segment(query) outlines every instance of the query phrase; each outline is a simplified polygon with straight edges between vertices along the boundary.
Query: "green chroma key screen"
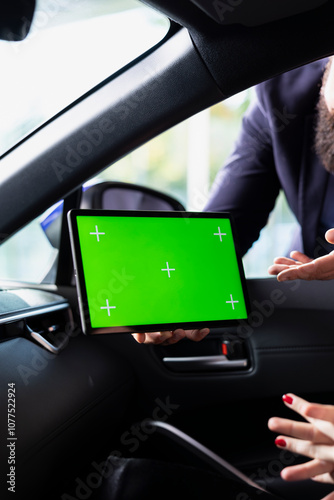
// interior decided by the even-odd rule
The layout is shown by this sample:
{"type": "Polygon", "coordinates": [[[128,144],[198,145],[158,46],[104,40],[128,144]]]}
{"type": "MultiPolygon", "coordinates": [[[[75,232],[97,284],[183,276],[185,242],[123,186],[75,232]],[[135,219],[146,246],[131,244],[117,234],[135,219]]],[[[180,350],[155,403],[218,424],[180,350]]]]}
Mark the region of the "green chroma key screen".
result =
{"type": "Polygon", "coordinates": [[[242,266],[236,251],[230,214],[213,213],[83,210],[72,210],[69,214],[69,223],[83,329],[86,333],[98,333],[152,331],[182,327],[189,328],[232,324],[248,316],[248,303],[242,266]]]}

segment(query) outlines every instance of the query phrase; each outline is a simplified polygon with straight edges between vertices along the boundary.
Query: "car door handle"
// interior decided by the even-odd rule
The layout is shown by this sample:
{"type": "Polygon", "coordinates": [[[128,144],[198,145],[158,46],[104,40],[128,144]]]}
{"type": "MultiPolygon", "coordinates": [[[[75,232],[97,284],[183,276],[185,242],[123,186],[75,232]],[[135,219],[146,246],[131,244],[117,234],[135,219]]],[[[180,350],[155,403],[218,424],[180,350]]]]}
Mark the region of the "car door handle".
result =
{"type": "Polygon", "coordinates": [[[64,338],[58,344],[58,345],[53,344],[47,340],[43,334],[43,332],[37,332],[33,330],[27,325],[26,326],[28,331],[32,339],[33,339],[39,344],[53,354],[59,354],[62,349],[66,346],[70,338],[66,335],[64,335],[64,338]]]}
{"type": "Polygon", "coordinates": [[[248,359],[245,358],[229,360],[225,355],[210,355],[208,356],[165,357],[163,359],[164,364],[171,370],[180,372],[197,371],[227,371],[239,369],[246,369],[248,366],[248,359]]]}

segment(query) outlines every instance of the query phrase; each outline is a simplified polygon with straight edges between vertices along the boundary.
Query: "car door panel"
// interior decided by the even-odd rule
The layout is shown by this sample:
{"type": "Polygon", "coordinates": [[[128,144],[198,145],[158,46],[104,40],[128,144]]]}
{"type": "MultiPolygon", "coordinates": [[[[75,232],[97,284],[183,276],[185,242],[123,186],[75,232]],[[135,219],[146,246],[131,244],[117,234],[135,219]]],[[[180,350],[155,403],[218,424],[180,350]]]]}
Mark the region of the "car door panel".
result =
{"type": "MultiPolygon", "coordinates": [[[[52,303],[43,311],[43,305],[35,302],[33,307],[26,306],[24,312],[11,311],[8,315],[0,291],[1,313],[1,331],[0,354],[1,378],[1,443],[8,443],[0,449],[1,470],[9,471],[11,466],[15,468],[16,497],[22,499],[25,491],[35,491],[35,498],[47,490],[56,473],[61,479],[56,483],[59,488],[79,470],[82,465],[92,460],[107,444],[104,438],[108,432],[110,445],[117,429],[123,424],[124,415],[132,403],[134,384],[132,370],[123,358],[107,350],[92,339],[79,334],[80,329],[72,330],[63,349],[56,355],[34,341],[27,333],[27,322],[43,325],[49,320],[52,303]]],[[[61,311],[54,306],[52,321],[62,321],[61,311]]],[[[6,492],[8,487],[3,474],[1,491],[6,492]]],[[[21,290],[21,296],[29,296],[29,290],[21,290]]]]}
{"type": "Polygon", "coordinates": [[[198,343],[185,340],[171,346],[151,346],[138,344],[128,335],[103,335],[98,339],[126,357],[134,368],[139,389],[136,419],[143,421],[148,418],[160,418],[178,426],[222,455],[248,470],[264,462],[273,460],[279,455],[273,443],[274,437],[267,429],[267,419],[272,415],[291,416],[280,400],[285,392],[293,392],[317,401],[333,402],[334,398],[332,383],[334,374],[333,358],[334,342],[332,327],[334,316],[331,306],[332,283],[310,282],[279,283],[274,279],[248,280],[252,310],[249,323],[241,323],[234,329],[217,329],[211,332],[206,339],[198,343]],[[169,369],[163,358],[216,356],[222,341],[233,342],[243,340],[248,366],[228,371],[219,369],[179,371],[169,369]]]}

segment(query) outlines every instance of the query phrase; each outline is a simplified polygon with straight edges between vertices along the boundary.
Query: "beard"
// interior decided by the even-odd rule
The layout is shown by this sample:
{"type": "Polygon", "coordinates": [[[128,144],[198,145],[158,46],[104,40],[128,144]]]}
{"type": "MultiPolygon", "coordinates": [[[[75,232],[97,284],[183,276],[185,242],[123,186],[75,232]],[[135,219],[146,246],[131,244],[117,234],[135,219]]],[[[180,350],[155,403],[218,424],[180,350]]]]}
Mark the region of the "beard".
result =
{"type": "MultiPolygon", "coordinates": [[[[329,173],[334,174],[334,111],[330,112],[324,99],[323,92],[320,92],[320,94],[317,106],[317,114],[315,132],[315,150],[325,168],[329,173]]],[[[331,61],[330,61],[325,70],[322,85],[324,86],[327,78],[331,61]]]]}

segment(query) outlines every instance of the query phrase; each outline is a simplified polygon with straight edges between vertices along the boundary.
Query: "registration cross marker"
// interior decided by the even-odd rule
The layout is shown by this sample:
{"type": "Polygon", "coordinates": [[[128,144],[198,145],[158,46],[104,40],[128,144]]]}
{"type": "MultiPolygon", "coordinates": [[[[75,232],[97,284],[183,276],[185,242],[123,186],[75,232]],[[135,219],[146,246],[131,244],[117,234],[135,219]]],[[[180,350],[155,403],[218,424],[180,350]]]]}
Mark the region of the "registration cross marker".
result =
{"type": "Polygon", "coordinates": [[[115,306],[110,306],[109,303],[108,299],[106,299],[106,306],[103,306],[99,308],[102,309],[107,309],[108,315],[110,318],[110,309],[114,309],[117,307],[115,306]]]}
{"type": "Polygon", "coordinates": [[[175,269],[174,268],[170,268],[168,262],[166,262],[166,269],[161,269],[162,271],[166,271],[168,272],[168,276],[170,279],[170,271],[175,271],[175,269]]]}
{"type": "Polygon", "coordinates": [[[100,241],[99,236],[101,235],[105,235],[105,233],[104,232],[100,232],[98,231],[98,227],[96,224],[95,228],[96,232],[90,232],[90,235],[94,235],[97,236],[97,242],[99,242],[100,241]]]}
{"type": "Polygon", "coordinates": [[[226,233],[221,233],[220,227],[218,227],[218,233],[214,233],[214,235],[218,235],[220,240],[221,243],[222,241],[222,236],[226,236],[226,233]]]}
{"type": "Polygon", "coordinates": [[[235,303],[239,303],[239,301],[235,300],[233,300],[233,297],[231,293],[230,295],[230,299],[231,299],[230,301],[226,301],[226,303],[230,303],[232,306],[233,310],[235,309],[234,306],[235,303]]]}

